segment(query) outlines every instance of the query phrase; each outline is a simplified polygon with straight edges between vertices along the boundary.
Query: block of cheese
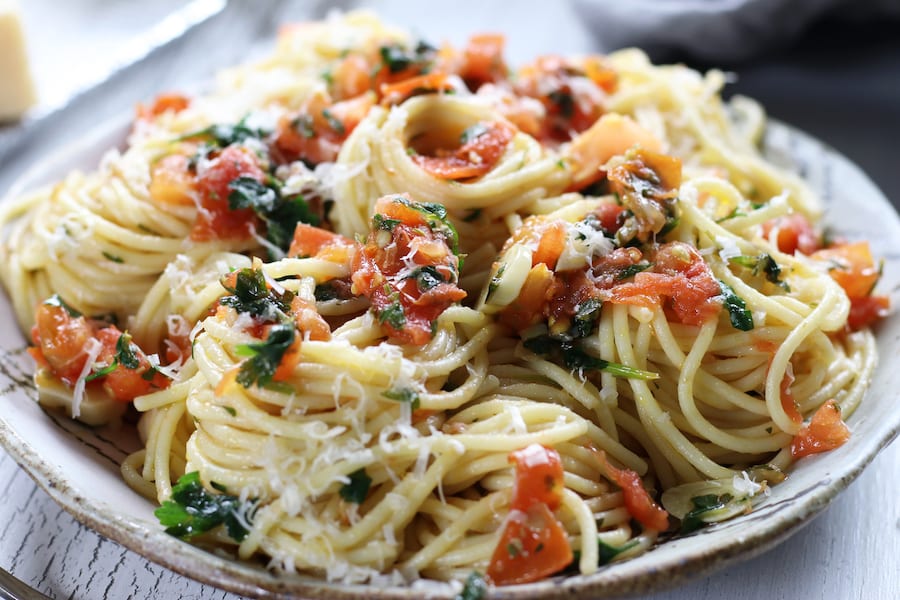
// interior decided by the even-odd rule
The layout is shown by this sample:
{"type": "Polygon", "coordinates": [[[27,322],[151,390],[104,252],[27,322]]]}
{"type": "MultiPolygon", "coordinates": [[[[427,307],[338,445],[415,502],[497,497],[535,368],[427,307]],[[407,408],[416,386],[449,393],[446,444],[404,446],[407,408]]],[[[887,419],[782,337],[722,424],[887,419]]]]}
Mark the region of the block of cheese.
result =
{"type": "Polygon", "coordinates": [[[36,102],[35,92],[28,66],[24,35],[17,0],[0,0],[0,122],[16,119],[36,102]]]}

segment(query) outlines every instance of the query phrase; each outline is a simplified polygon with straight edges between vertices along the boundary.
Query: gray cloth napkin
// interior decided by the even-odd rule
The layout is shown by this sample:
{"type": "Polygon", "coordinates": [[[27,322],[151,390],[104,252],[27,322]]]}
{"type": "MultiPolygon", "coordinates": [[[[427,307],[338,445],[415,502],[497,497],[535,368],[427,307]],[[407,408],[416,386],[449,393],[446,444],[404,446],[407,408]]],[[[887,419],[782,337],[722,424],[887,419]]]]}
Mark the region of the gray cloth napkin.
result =
{"type": "Polygon", "coordinates": [[[574,6],[590,27],[604,51],[630,46],[639,46],[656,56],[675,51],[702,60],[721,63],[747,59],[764,51],[787,44],[817,19],[828,16],[840,19],[864,20],[879,16],[900,17],[900,0],[574,0],[574,6]]]}

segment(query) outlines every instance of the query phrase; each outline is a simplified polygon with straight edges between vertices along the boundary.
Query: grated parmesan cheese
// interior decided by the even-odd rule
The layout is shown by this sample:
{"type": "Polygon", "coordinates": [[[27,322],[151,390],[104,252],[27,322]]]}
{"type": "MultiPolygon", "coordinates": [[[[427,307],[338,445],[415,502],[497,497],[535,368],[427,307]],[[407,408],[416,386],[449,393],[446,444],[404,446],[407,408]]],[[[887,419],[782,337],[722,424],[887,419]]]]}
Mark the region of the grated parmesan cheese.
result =
{"type": "Polygon", "coordinates": [[[84,395],[87,376],[91,373],[96,360],[103,348],[102,344],[96,338],[89,338],[84,347],[87,353],[87,357],[84,365],[76,381],[73,392],[72,405],[72,417],[77,419],[80,415],[80,410],[84,395]]]}

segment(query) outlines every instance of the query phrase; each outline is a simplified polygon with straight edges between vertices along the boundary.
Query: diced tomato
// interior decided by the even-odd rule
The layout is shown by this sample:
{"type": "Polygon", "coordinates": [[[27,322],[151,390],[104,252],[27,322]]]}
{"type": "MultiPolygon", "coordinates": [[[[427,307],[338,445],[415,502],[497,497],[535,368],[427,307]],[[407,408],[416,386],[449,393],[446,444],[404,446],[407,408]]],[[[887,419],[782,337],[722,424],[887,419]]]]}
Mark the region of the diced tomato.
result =
{"type": "Polygon", "coordinates": [[[631,148],[637,146],[656,153],[662,152],[662,143],[651,133],[630,118],[616,113],[610,113],[602,116],[588,129],[574,138],[566,153],[566,159],[572,170],[571,190],[579,190],[603,178],[605,174],[603,167],[613,156],[621,155],[631,148]]]}
{"type": "Polygon", "coordinates": [[[207,241],[213,239],[245,239],[251,236],[254,228],[261,229],[261,224],[251,208],[233,210],[229,208],[230,183],[241,177],[249,177],[263,183],[266,175],[259,164],[257,157],[250,151],[238,146],[229,146],[211,160],[203,172],[197,175],[197,189],[200,195],[200,207],[196,222],[191,233],[191,239],[195,241],[207,241]]]}
{"type": "Polygon", "coordinates": [[[546,112],[541,138],[546,141],[566,142],[575,135],[589,128],[602,114],[606,91],[597,81],[607,86],[605,78],[601,76],[597,63],[566,59],[556,56],[541,56],[533,63],[520,69],[514,85],[517,93],[537,99],[544,105],[546,112]]]}
{"type": "Polygon", "coordinates": [[[506,78],[508,70],[503,58],[503,52],[505,44],[505,37],[500,34],[480,34],[471,37],[463,53],[463,63],[459,73],[469,88],[474,91],[484,84],[500,81],[506,78]]]}
{"type": "Polygon", "coordinates": [[[549,576],[561,570],[571,563],[573,555],[565,530],[545,503],[535,503],[526,510],[512,510],[505,521],[504,529],[499,542],[493,553],[486,573],[491,582],[496,585],[508,585],[534,582],[549,576]]]}
{"type": "Polygon", "coordinates": [[[868,242],[856,242],[836,245],[815,252],[809,256],[816,260],[829,263],[829,274],[845,291],[849,298],[864,298],[870,294],[880,276],[878,270],[875,266],[868,242]]]}
{"type": "Polygon", "coordinates": [[[847,322],[850,329],[854,331],[867,327],[878,320],[887,316],[890,306],[890,301],[888,296],[867,296],[863,298],[851,298],[851,307],[847,322]]]}
{"type": "Polygon", "coordinates": [[[149,194],[152,200],[160,204],[179,205],[191,205],[195,204],[196,188],[196,177],[189,167],[189,158],[181,154],[171,154],[162,158],[151,167],[151,180],[149,186],[149,194]]]}
{"type": "MultiPolygon", "coordinates": [[[[31,332],[35,346],[31,353],[41,365],[47,368],[64,383],[71,387],[75,386],[85,367],[91,344],[101,344],[95,362],[99,365],[111,365],[116,361],[118,340],[123,334],[114,326],[86,319],[83,315],[75,316],[61,305],[43,303],[36,309],[36,324],[31,332]]],[[[119,363],[112,371],[96,379],[91,385],[101,385],[109,396],[119,401],[128,402],[155,389],[165,388],[169,383],[168,379],[158,373],[147,374],[151,366],[145,354],[135,345],[131,343],[130,347],[139,365],[133,369],[119,363]]]]}
{"type": "Polygon", "coordinates": [[[499,320],[516,331],[521,331],[544,320],[546,307],[552,298],[554,275],[545,264],[541,263],[534,266],[529,272],[516,299],[501,311],[499,320]]]}
{"type": "Polygon", "coordinates": [[[610,480],[622,489],[626,509],[631,516],[645,527],[657,531],[664,531],[669,528],[668,513],[655,502],[650,496],[637,473],[628,469],[620,469],[613,466],[609,461],[605,453],[601,450],[597,450],[596,453],[606,474],[610,480]]]}
{"type": "Polygon", "coordinates": [[[844,444],[850,438],[850,431],[842,419],[840,409],[833,400],[829,400],[817,409],[808,425],[803,426],[800,431],[793,439],[791,445],[791,453],[794,459],[813,454],[832,450],[844,444]]]}
{"type": "Polygon", "coordinates": [[[564,250],[567,238],[568,229],[565,223],[561,221],[555,221],[548,224],[540,238],[537,248],[532,256],[533,264],[545,263],[550,270],[555,269],[557,261],[564,250]]]}
{"type": "Polygon", "coordinates": [[[291,377],[296,367],[300,361],[300,352],[301,338],[296,337],[291,345],[282,356],[281,360],[272,378],[275,381],[288,381],[291,377]]]}
{"type": "Polygon", "coordinates": [[[820,239],[805,216],[798,214],[787,215],[768,221],[762,225],[762,231],[763,237],[773,242],[782,253],[791,254],[798,252],[809,255],[821,248],[820,239]],[[770,238],[775,231],[775,239],[770,238]]]}
{"type": "Polygon", "coordinates": [[[650,241],[665,228],[674,212],[682,177],[682,165],[678,158],[650,151],[638,146],[630,149],[623,155],[615,157],[607,163],[609,187],[620,198],[622,205],[633,214],[633,235],[641,243],[650,241]]]}
{"type": "Polygon", "coordinates": [[[88,342],[93,336],[93,329],[85,317],[71,315],[64,307],[43,303],[36,310],[35,324],[32,330],[32,340],[37,350],[52,372],[69,386],[74,386],[85,365],[88,354],[88,342]]]}
{"type": "Polygon", "coordinates": [[[480,177],[491,171],[505,152],[515,133],[513,129],[505,123],[494,122],[492,123],[479,123],[485,130],[454,150],[439,150],[436,156],[431,156],[416,154],[412,158],[421,168],[437,178],[448,180],[465,180],[480,177]]]}
{"type": "MultiPolygon", "coordinates": [[[[291,244],[288,251],[288,256],[295,257],[321,257],[327,260],[343,257],[347,259],[355,246],[353,241],[339,234],[306,224],[301,222],[297,224],[291,244]]],[[[342,260],[335,260],[332,262],[342,262],[342,260]]]]}
{"type": "Polygon", "coordinates": [[[383,197],[376,202],[373,226],[365,244],[357,250],[351,262],[353,292],[367,296],[387,335],[404,343],[423,345],[431,339],[434,324],[442,312],[453,303],[463,299],[467,293],[457,287],[458,271],[458,258],[450,248],[456,243],[453,226],[431,211],[437,208],[417,204],[406,195],[383,197]]]}
{"type": "Polygon", "coordinates": [[[369,111],[374,104],[375,99],[372,93],[364,93],[350,99],[334,103],[327,94],[318,93],[312,95],[296,114],[283,116],[278,123],[277,132],[273,146],[282,162],[289,162],[301,159],[312,164],[317,164],[335,161],[343,143],[369,111]]]}
{"type": "Polygon", "coordinates": [[[417,95],[448,92],[454,89],[452,83],[443,72],[437,71],[400,80],[394,83],[381,83],[378,89],[382,99],[380,103],[384,106],[388,106],[400,104],[409,98],[417,95]]]}
{"type": "MultiPolygon", "coordinates": [[[[169,385],[170,380],[158,372],[151,372],[152,366],[143,351],[131,342],[130,347],[138,362],[138,367],[131,369],[122,364],[117,364],[114,370],[101,378],[103,389],[113,398],[122,402],[131,402],[137,397],[158,389],[164,389],[169,385]]],[[[95,337],[103,344],[103,349],[98,357],[98,362],[109,365],[116,361],[117,347],[120,337],[124,334],[113,325],[96,331],[95,337]]]]}
{"type": "Polygon", "coordinates": [[[191,101],[189,97],[176,93],[166,93],[158,96],[151,105],[147,106],[139,103],[136,108],[137,118],[142,120],[149,121],[155,117],[170,111],[176,113],[185,109],[190,105],[191,101]]]}
{"type": "Polygon", "coordinates": [[[324,318],[317,311],[314,303],[311,303],[299,296],[295,296],[291,304],[291,313],[294,318],[297,327],[305,339],[320,341],[324,341],[330,339],[331,335],[331,330],[324,318]]]}
{"type": "Polygon", "coordinates": [[[614,235],[621,226],[620,217],[625,210],[622,206],[610,202],[602,204],[596,208],[593,213],[600,222],[604,233],[610,236],[614,235]]]}
{"type": "Polygon", "coordinates": [[[635,274],[633,282],[620,283],[608,290],[608,300],[613,303],[628,304],[651,308],[659,305],[665,300],[679,322],[691,325],[701,325],[721,312],[721,288],[710,269],[694,247],[681,242],[670,242],[660,246],[656,252],[651,269],[635,274]]]}
{"type": "Polygon", "coordinates": [[[562,462],[556,450],[535,444],[509,454],[509,460],[515,464],[515,480],[510,512],[505,521],[499,543],[495,549],[487,570],[487,576],[495,585],[504,585],[533,582],[556,573],[571,563],[573,555],[566,532],[552,511],[559,507],[564,489],[562,462]]]}
{"type": "Polygon", "coordinates": [[[537,444],[533,444],[525,448],[513,452],[509,455],[509,459],[515,466],[515,472],[516,476],[511,507],[515,509],[524,510],[534,503],[544,503],[552,510],[558,508],[560,504],[564,487],[564,473],[560,456],[556,450],[537,444]]]}
{"type": "Polygon", "coordinates": [[[361,55],[352,53],[344,57],[333,70],[331,74],[333,95],[336,100],[343,100],[356,97],[372,89],[373,81],[371,74],[372,68],[368,61],[361,55]]]}

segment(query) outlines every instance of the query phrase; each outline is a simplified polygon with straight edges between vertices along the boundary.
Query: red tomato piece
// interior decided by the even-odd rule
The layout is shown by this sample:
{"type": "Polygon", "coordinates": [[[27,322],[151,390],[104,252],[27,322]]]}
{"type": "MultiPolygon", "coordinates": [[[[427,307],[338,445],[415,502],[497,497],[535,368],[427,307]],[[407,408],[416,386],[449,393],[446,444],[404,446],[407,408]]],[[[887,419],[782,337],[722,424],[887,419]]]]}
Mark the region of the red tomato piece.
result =
{"type": "Polygon", "coordinates": [[[229,146],[220,152],[197,176],[197,189],[200,195],[200,205],[196,222],[191,233],[191,239],[195,241],[208,241],[214,239],[245,239],[250,237],[254,228],[259,230],[262,226],[252,209],[248,208],[235,210],[230,210],[228,198],[230,193],[229,184],[241,177],[249,177],[263,183],[266,175],[260,166],[257,158],[251,151],[237,146],[229,146]]]}
{"type": "MultiPolygon", "coordinates": [[[[144,352],[134,344],[130,343],[130,348],[138,362],[138,367],[131,369],[120,363],[116,365],[114,370],[101,378],[103,389],[113,398],[121,402],[131,402],[137,397],[168,386],[171,381],[157,371],[148,376],[148,372],[152,367],[144,352]]],[[[114,326],[110,326],[97,331],[95,336],[104,347],[98,357],[98,362],[105,364],[112,364],[116,359],[117,345],[123,333],[114,326]]]]}
{"type": "Polygon", "coordinates": [[[781,399],[781,404],[783,409],[790,419],[796,423],[800,423],[803,419],[798,409],[791,390],[791,386],[795,379],[789,369],[785,374],[780,385],[781,399]]]}
{"type": "Polygon", "coordinates": [[[821,248],[820,239],[805,216],[798,213],[774,219],[763,224],[762,231],[764,237],[774,242],[780,251],[790,255],[798,252],[809,255],[821,248]],[[771,234],[776,230],[775,239],[771,240],[771,234]]]}
{"type": "Polygon", "coordinates": [[[532,444],[525,448],[512,452],[509,456],[509,461],[514,464],[516,477],[514,486],[512,504],[513,509],[524,510],[534,503],[545,503],[552,511],[559,507],[564,487],[563,481],[564,473],[560,456],[556,450],[537,444],[532,444]]]}
{"type": "Polygon", "coordinates": [[[191,101],[189,97],[176,93],[165,93],[159,95],[150,106],[146,106],[140,103],[136,107],[137,118],[142,120],[149,121],[162,114],[170,111],[176,113],[185,109],[190,105],[191,101]]]}
{"type": "Polygon", "coordinates": [[[549,223],[541,235],[537,248],[532,256],[533,265],[544,263],[550,270],[555,269],[558,260],[565,248],[568,230],[566,224],[561,221],[555,221],[549,223]]]}
{"type": "Polygon", "coordinates": [[[526,510],[512,510],[506,519],[500,540],[492,555],[486,575],[494,585],[507,585],[527,583],[540,580],[561,570],[571,563],[573,556],[566,532],[545,503],[534,503],[526,510]]]}
{"type": "Polygon", "coordinates": [[[350,54],[343,58],[333,70],[331,74],[334,97],[338,100],[353,98],[370,90],[373,86],[373,80],[371,75],[372,67],[364,57],[358,54],[350,54]]]}
{"type": "Polygon", "coordinates": [[[620,469],[613,466],[609,461],[606,455],[602,450],[598,450],[597,454],[604,470],[610,480],[622,489],[626,509],[631,516],[645,527],[657,531],[665,531],[669,528],[668,513],[655,502],[650,496],[637,473],[628,469],[620,469]]]}
{"type": "Polygon", "coordinates": [[[354,241],[339,234],[303,223],[297,223],[292,241],[287,254],[292,257],[316,257],[330,249],[337,248],[354,248],[354,241]]]}
{"type": "Polygon", "coordinates": [[[455,150],[439,150],[436,156],[416,155],[412,158],[421,168],[437,178],[448,180],[464,180],[480,177],[491,171],[505,152],[515,133],[509,125],[499,122],[481,123],[477,125],[484,128],[483,132],[475,136],[455,150]]]}
{"type": "Polygon", "coordinates": [[[369,111],[374,104],[374,95],[367,93],[333,104],[328,94],[313,94],[296,114],[284,117],[279,121],[275,140],[273,146],[282,162],[289,162],[301,159],[309,163],[316,164],[335,161],[343,143],[369,111]]]}
{"type": "MultiPolygon", "coordinates": [[[[380,83],[378,89],[382,99],[380,103],[384,106],[398,105],[412,96],[433,93],[444,93],[454,89],[446,74],[438,71],[402,79],[396,79],[391,83],[380,83]]],[[[382,68],[382,72],[387,70],[382,68]]]]}
{"type": "Polygon", "coordinates": [[[64,307],[42,303],[36,310],[36,323],[32,329],[32,338],[36,351],[54,374],[69,386],[74,386],[85,365],[88,356],[87,343],[93,336],[93,329],[83,316],[72,316],[64,307]]]}
{"type": "Polygon", "coordinates": [[[829,274],[845,291],[850,299],[868,297],[880,276],[874,262],[868,242],[856,242],[836,245],[817,251],[810,255],[813,259],[829,263],[829,274]]]}
{"type": "Polygon", "coordinates": [[[718,314],[721,309],[721,289],[713,274],[696,249],[681,242],[670,242],[660,246],[653,259],[654,265],[648,270],[635,274],[634,281],[616,285],[609,290],[609,302],[649,307],[659,306],[665,298],[680,323],[695,325],[701,325],[718,314]]]}
{"type": "Polygon", "coordinates": [[[508,74],[508,70],[503,58],[503,54],[505,43],[505,37],[500,34],[479,34],[471,37],[463,53],[463,63],[459,73],[471,91],[475,91],[483,84],[496,82],[504,80],[508,74]]]}
{"type": "Polygon", "coordinates": [[[791,453],[794,459],[798,459],[804,456],[829,451],[841,446],[850,438],[850,431],[842,419],[840,409],[833,400],[829,400],[817,409],[808,425],[803,426],[791,443],[791,453]]]}
{"type": "Polygon", "coordinates": [[[850,312],[847,323],[850,329],[854,331],[867,327],[876,321],[887,316],[890,306],[890,299],[886,296],[869,296],[862,298],[852,298],[850,312]]]}

